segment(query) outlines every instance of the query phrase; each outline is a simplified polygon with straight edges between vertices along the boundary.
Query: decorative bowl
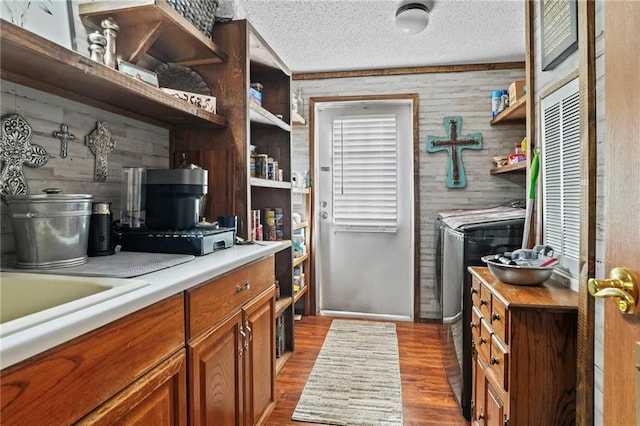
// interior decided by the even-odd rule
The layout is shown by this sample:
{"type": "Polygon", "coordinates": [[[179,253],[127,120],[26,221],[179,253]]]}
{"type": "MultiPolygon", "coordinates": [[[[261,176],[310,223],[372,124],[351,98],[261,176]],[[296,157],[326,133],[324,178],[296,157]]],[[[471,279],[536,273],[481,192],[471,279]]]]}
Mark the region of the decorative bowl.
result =
{"type": "Polygon", "coordinates": [[[542,267],[532,267],[512,265],[506,265],[495,259],[495,255],[489,255],[481,258],[482,261],[486,263],[492,275],[497,279],[505,283],[524,286],[535,286],[541,284],[550,278],[554,270],[554,266],[542,267]]]}

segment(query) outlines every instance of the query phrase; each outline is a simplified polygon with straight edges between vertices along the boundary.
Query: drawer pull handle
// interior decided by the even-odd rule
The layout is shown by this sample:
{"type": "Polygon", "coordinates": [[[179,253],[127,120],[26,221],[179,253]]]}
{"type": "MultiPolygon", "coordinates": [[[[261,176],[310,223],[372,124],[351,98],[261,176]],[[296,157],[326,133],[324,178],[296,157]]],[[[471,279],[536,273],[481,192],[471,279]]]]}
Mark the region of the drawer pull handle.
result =
{"type": "Polygon", "coordinates": [[[483,305],[488,305],[488,301],[486,299],[482,298],[480,299],[480,303],[481,307],[483,305]]]}
{"type": "Polygon", "coordinates": [[[482,337],[480,337],[479,342],[480,345],[487,343],[487,339],[482,337]]]}
{"type": "Polygon", "coordinates": [[[472,328],[472,329],[476,327],[477,325],[476,323],[472,321],[471,323],[470,321],[470,328],[472,328]]]}
{"type": "Polygon", "coordinates": [[[240,327],[239,332],[242,341],[239,350],[239,356],[242,357],[243,355],[243,349],[247,350],[248,345],[246,342],[246,334],[243,330],[242,327],[240,327]]]}
{"type": "Polygon", "coordinates": [[[495,357],[491,357],[490,362],[491,365],[498,365],[499,363],[499,359],[495,357]]]}
{"type": "Polygon", "coordinates": [[[248,340],[250,343],[253,339],[253,332],[249,325],[249,323],[248,319],[245,319],[245,328],[247,331],[249,336],[248,340]]]}
{"type": "Polygon", "coordinates": [[[491,315],[492,321],[497,321],[501,319],[500,314],[496,313],[492,313],[492,317],[491,315]]]}
{"type": "Polygon", "coordinates": [[[250,289],[250,283],[251,282],[247,281],[241,286],[237,286],[236,289],[236,293],[241,293],[239,292],[245,291],[250,289]]]}
{"type": "Polygon", "coordinates": [[[472,295],[474,294],[478,294],[479,292],[477,288],[473,288],[473,286],[470,291],[472,295]]]}

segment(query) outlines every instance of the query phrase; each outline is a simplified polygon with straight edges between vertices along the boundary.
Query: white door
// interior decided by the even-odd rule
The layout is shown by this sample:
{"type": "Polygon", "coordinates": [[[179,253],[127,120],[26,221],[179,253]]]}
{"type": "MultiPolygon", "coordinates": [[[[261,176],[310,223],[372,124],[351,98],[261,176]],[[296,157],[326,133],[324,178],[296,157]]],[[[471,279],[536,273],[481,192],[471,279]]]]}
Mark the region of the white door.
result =
{"type": "Polygon", "coordinates": [[[412,320],[414,297],[413,141],[412,100],[333,102],[316,104],[315,157],[316,194],[315,221],[318,226],[316,246],[316,281],[320,314],[404,320],[412,320]]]}

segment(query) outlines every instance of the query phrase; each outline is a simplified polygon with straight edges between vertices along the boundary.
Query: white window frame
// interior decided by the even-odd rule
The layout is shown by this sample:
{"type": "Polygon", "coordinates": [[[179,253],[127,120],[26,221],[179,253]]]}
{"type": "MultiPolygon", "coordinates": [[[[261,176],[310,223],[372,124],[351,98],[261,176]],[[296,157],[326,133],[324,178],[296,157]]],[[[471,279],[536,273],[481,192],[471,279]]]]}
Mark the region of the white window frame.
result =
{"type": "Polygon", "coordinates": [[[554,255],[560,260],[556,272],[569,279],[570,287],[577,289],[577,282],[579,274],[580,208],[580,121],[579,82],[576,78],[541,100],[541,158],[542,180],[542,243],[551,245],[555,251],[554,255]]]}

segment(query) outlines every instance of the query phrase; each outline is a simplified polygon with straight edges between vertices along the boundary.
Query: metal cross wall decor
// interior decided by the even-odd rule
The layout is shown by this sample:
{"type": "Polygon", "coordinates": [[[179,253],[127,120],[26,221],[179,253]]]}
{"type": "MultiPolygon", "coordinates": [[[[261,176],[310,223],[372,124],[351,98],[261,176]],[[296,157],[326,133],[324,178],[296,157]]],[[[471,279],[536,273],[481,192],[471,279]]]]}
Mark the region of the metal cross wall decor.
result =
{"type": "Polygon", "coordinates": [[[482,149],[482,135],[478,132],[467,135],[461,135],[458,140],[458,132],[462,126],[462,116],[449,116],[444,118],[443,122],[448,134],[448,137],[427,136],[427,151],[431,153],[438,151],[444,150],[449,153],[449,160],[447,171],[447,175],[446,186],[450,188],[462,188],[466,187],[466,177],[462,160],[462,149],[471,149],[478,150],[482,149]]]}
{"type": "Polygon", "coordinates": [[[69,127],[65,124],[61,124],[61,130],[52,132],[54,137],[60,139],[61,143],[60,155],[62,158],[66,158],[68,154],[68,142],[76,139],[76,136],[70,133],[69,132],[69,127]]]}
{"type": "Polygon", "coordinates": [[[13,114],[3,118],[0,123],[0,160],[4,163],[0,175],[0,193],[3,195],[26,195],[30,192],[26,178],[23,172],[23,165],[34,168],[41,167],[48,162],[49,156],[45,149],[41,145],[30,144],[32,133],[32,129],[28,122],[19,115],[13,114]]]}
{"type": "Polygon", "coordinates": [[[86,137],[86,144],[95,156],[95,181],[105,182],[107,179],[107,174],[108,170],[107,165],[107,157],[112,152],[116,145],[116,141],[112,136],[105,123],[101,122],[97,122],[97,128],[86,137]]]}

